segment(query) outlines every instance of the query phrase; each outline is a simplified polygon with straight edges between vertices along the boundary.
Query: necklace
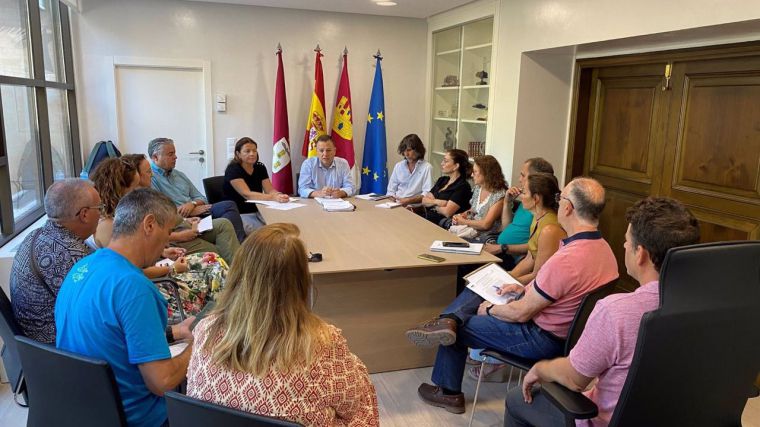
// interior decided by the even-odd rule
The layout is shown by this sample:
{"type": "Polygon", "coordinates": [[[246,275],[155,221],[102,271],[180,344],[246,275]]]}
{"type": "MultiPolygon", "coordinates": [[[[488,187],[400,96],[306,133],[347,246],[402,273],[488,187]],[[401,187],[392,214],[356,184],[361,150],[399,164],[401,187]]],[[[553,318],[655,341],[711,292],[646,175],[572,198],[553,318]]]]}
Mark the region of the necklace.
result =
{"type": "Polygon", "coordinates": [[[531,232],[529,239],[530,240],[536,232],[539,226],[539,224],[541,220],[548,212],[549,211],[545,211],[541,216],[536,219],[535,225],[532,231],[531,232]]]}

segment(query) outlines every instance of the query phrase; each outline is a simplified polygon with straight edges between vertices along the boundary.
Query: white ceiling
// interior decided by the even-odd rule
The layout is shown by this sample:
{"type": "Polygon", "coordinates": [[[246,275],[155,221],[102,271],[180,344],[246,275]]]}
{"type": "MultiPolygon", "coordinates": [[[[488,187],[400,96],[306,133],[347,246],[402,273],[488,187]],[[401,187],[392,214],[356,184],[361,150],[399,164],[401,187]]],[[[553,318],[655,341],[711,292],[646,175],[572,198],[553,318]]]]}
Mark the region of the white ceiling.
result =
{"type": "Polygon", "coordinates": [[[398,5],[387,7],[375,5],[373,0],[186,0],[193,1],[261,6],[298,9],[336,12],[393,16],[416,18],[425,18],[457,7],[475,0],[394,0],[398,5]]]}

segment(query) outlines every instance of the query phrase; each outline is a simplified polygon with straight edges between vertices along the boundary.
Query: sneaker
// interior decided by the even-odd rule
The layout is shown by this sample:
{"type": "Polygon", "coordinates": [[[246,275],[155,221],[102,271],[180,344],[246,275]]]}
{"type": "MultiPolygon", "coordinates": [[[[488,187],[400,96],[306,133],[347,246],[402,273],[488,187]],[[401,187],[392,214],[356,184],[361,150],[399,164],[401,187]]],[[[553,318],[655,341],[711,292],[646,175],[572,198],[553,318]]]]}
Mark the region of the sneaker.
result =
{"type": "Polygon", "coordinates": [[[434,318],[406,331],[405,333],[408,339],[416,345],[427,347],[437,345],[447,346],[453,344],[456,340],[456,329],[457,325],[455,320],[448,318],[434,318]]]}
{"type": "Polygon", "coordinates": [[[465,412],[465,407],[464,396],[461,392],[454,395],[446,395],[440,387],[425,383],[422,383],[418,389],[418,395],[424,402],[432,406],[440,407],[452,413],[461,414],[465,412]]]}
{"type": "MultiPolygon", "coordinates": [[[[485,382],[502,383],[506,382],[509,374],[509,365],[505,364],[489,364],[487,363],[483,365],[485,367],[481,381],[485,382]]],[[[478,366],[474,366],[467,369],[467,373],[470,378],[477,382],[481,367],[479,364],[478,366]]]]}

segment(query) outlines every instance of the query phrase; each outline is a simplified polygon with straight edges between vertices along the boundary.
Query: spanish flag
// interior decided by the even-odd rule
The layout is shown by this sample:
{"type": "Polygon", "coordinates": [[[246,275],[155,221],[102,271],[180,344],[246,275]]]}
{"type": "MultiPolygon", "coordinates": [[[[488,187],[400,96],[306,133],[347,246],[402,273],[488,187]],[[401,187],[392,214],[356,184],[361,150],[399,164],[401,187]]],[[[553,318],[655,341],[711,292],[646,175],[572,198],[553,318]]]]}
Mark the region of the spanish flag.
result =
{"type": "Polygon", "coordinates": [[[317,155],[316,148],[316,139],[320,136],[326,134],[326,121],[324,109],[324,88],[323,73],[321,61],[321,50],[318,44],[315,50],[316,54],[315,75],[315,84],[312,96],[310,109],[306,124],[306,128],[302,150],[303,157],[312,157],[317,155]]]}
{"type": "Polygon", "coordinates": [[[336,99],[336,106],[334,112],[334,118],[332,128],[331,137],[336,146],[336,156],[343,158],[348,162],[350,167],[353,169],[355,162],[352,125],[352,112],[350,88],[347,66],[347,49],[344,49],[343,56],[343,67],[336,99]]]}

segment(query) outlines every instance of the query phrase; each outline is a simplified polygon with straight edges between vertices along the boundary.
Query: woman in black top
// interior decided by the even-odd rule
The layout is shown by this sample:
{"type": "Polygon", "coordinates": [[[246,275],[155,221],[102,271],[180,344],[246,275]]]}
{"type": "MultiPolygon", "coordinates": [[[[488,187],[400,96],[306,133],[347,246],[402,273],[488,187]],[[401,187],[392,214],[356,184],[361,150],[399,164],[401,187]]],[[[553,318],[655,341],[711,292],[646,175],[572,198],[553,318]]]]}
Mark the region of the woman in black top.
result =
{"type": "Polygon", "coordinates": [[[247,203],[246,200],[262,200],[275,201],[283,203],[289,201],[288,195],[277,192],[273,187],[264,164],[258,161],[257,143],[248,137],[243,137],[236,142],[235,147],[234,159],[230,162],[225,171],[225,176],[223,188],[225,198],[236,202],[241,215],[246,234],[249,234],[266,223],[254,203],[247,203]]]}
{"type": "Polygon", "coordinates": [[[470,200],[472,196],[472,190],[467,180],[470,174],[471,167],[467,153],[459,149],[451,149],[446,152],[441,163],[441,169],[443,176],[439,178],[429,193],[423,196],[422,202],[426,208],[425,215],[427,219],[445,228],[451,217],[455,214],[467,211],[470,207],[470,200]]]}

